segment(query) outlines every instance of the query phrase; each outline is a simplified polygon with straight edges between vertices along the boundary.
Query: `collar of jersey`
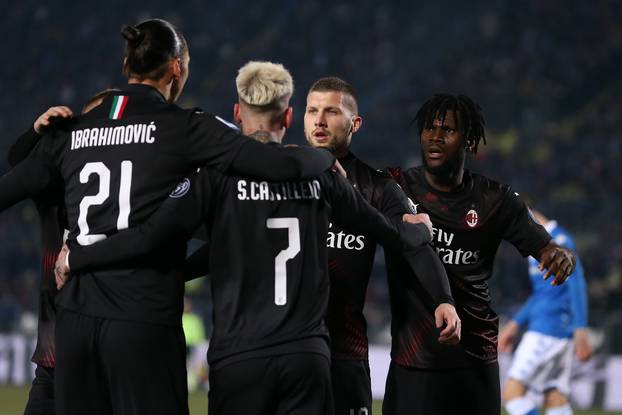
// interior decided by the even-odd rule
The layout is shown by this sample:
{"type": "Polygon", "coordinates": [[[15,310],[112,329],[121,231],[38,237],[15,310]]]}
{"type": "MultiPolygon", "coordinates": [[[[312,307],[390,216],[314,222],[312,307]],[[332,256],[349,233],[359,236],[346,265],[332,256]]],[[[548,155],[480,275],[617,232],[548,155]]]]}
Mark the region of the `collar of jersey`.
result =
{"type": "Polygon", "coordinates": [[[137,93],[146,94],[163,102],[166,102],[166,100],[159,90],[152,86],[138,83],[128,84],[122,88],[122,92],[137,93]]]}

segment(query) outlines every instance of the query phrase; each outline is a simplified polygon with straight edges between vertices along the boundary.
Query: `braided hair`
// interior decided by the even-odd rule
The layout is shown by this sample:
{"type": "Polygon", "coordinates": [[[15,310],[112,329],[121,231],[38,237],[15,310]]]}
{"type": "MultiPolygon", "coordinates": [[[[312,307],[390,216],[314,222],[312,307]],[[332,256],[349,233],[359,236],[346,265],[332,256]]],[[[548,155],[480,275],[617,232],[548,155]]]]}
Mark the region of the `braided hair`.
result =
{"type": "Polygon", "coordinates": [[[417,124],[418,131],[421,136],[423,129],[433,128],[434,119],[439,119],[444,122],[448,111],[453,111],[456,116],[456,126],[457,130],[463,133],[466,139],[466,150],[475,154],[481,140],[486,145],[485,124],[481,107],[471,99],[465,95],[456,95],[441,93],[435,95],[423,104],[417,113],[413,121],[417,124]]]}

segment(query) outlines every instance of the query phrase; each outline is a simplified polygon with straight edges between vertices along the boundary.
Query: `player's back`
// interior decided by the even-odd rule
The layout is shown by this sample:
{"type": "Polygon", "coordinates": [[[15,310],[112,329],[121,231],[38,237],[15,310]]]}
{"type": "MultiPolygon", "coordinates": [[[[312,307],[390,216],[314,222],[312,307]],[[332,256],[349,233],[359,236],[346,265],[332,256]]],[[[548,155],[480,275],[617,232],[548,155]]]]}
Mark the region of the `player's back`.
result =
{"type": "Polygon", "coordinates": [[[274,348],[282,348],[285,353],[312,351],[328,355],[327,332],[323,321],[327,306],[329,287],[325,242],[331,208],[328,201],[333,173],[326,173],[315,179],[306,181],[274,183],[243,178],[225,176],[215,171],[203,173],[209,179],[210,205],[208,222],[211,246],[210,251],[210,276],[214,306],[214,330],[208,355],[211,364],[217,364],[223,360],[238,359],[275,353],[274,348]]]}
{"type": "MultiPolygon", "coordinates": [[[[126,228],[142,223],[157,209],[181,177],[188,173],[197,157],[210,159],[211,146],[201,145],[197,131],[206,127],[205,115],[167,103],[158,91],[146,85],[130,84],[118,93],[108,96],[100,106],[75,120],[70,127],[59,131],[49,141],[49,150],[53,155],[65,184],[65,202],[70,229],[69,244],[89,245],[126,228]]],[[[180,324],[182,284],[173,274],[174,269],[183,259],[185,251],[183,244],[172,241],[168,245],[166,262],[158,252],[126,265],[125,269],[103,270],[82,275],[69,281],[59,296],[60,304],[64,307],[96,316],[153,322],[163,324],[180,324]]],[[[211,134],[204,134],[211,144],[230,129],[212,118],[206,122],[211,134]]],[[[222,166],[226,165],[225,156],[221,156],[222,166]]],[[[215,156],[213,165],[221,161],[215,156]]],[[[214,143],[214,150],[218,151],[219,145],[214,143]]]]}

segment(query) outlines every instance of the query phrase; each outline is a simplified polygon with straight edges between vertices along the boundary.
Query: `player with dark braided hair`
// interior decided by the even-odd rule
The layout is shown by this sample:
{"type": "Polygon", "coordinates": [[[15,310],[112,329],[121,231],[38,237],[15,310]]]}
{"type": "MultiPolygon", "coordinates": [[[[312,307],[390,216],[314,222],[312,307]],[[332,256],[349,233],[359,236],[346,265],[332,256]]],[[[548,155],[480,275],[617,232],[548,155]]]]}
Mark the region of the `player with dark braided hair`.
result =
{"type": "Polygon", "coordinates": [[[481,111],[481,107],[467,96],[463,95],[454,96],[449,94],[436,94],[422,106],[417,113],[413,122],[416,122],[419,132],[432,127],[433,122],[437,115],[440,115],[440,119],[444,122],[448,111],[464,114],[461,119],[457,120],[458,125],[462,130],[466,139],[467,150],[475,154],[481,140],[486,145],[485,128],[485,122],[481,111]]]}
{"type": "MultiPolygon", "coordinates": [[[[434,321],[430,319],[429,306],[418,296],[414,278],[404,278],[408,270],[388,274],[392,309],[392,359],[388,375],[383,410],[384,414],[420,413],[425,414],[458,414],[498,415],[500,411],[499,370],[497,360],[498,317],[492,309],[487,280],[491,277],[494,260],[499,245],[503,239],[514,245],[524,257],[530,255],[539,260],[541,269],[546,269],[545,279],[554,274],[553,285],[562,284],[575,267],[575,257],[570,251],[555,244],[544,228],[534,221],[526,205],[510,187],[465,169],[466,153],[477,153],[480,142],[486,142],[483,114],[479,105],[465,95],[436,94],[422,105],[414,120],[419,132],[423,165],[404,170],[390,169],[391,173],[417,207],[417,213],[428,213],[433,225],[433,246],[447,271],[456,308],[462,323],[462,341],[456,346],[438,344],[434,321]]],[[[398,259],[387,263],[387,267],[403,268],[398,259]]]]}

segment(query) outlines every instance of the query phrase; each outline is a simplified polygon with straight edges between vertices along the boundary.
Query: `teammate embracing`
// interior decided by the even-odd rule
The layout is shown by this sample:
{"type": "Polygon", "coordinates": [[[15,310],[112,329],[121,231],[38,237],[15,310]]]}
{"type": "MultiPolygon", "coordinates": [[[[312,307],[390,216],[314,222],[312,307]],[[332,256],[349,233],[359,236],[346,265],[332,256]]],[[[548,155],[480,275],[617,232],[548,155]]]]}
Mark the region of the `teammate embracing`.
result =
{"type": "Polygon", "coordinates": [[[510,187],[464,169],[466,153],[475,153],[481,140],[485,141],[484,120],[479,106],[465,95],[437,94],[424,103],[415,118],[419,134],[423,165],[405,170],[391,169],[394,176],[417,207],[417,211],[429,214],[434,227],[433,245],[448,274],[457,310],[462,322],[462,341],[456,346],[438,345],[433,334],[434,322],[421,311],[425,309],[416,296],[410,295],[406,279],[390,278],[390,290],[392,305],[392,359],[388,375],[383,410],[384,414],[450,414],[465,413],[483,415],[498,415],[500,411],[500,394],[497,351],[498,317],[491,307],[487,281],[491,276],[495,254],[502,239],[512,243],[524,257],[532,254],[547,271],[544,277],[555,276],[553,284],[562,284],[575,267],[575,257],[570,251],[555,244],[544,228],[533,220],[526,205],[510,187]]]}
{"type": "MultiPolygon", "coordinates": [[[[212,116],[194,109],[184,110],[174,104],[188,77],[189,51],[183,35],[167,21],[154,19],[121,29],[128,46],[123,68],[130,82],[119,91],[106,97],[100,106],[43,136],[34,151],[1,181],[13,196],[29,197],[50,183],[60,181],[63,185],[70,244],[86,246],[146,219],[166,197],[176,182],[194,168],[204,165],[270,179],[296,179],[315,176],[331,167],[335,159],[328,153],[310,149],[270,148],[241,135],[212,116]],[[24,166],[35,167],[23,176],[24,166]]],[[[165,263],[157,254],[126,264],[120,269],[99,271],[81,275],[71,281],[57,296],[55,393],[57,411],[66,414],[129,413],[188,413],[185,365],[185,347],[181,325],[183,283],[174,277],[184,258],[184,245],[172,240],[166,252],[173,252],[165,263]]]]}
{"type": "MultiPolygon", "coordinates": [[[[146,223],[90,246],[75,246],[70,251],[68,261],[71,268],[81,271],[131,260],[154,251],[177,237],[188,238],[198,225],[205,224],[211,245],[209,252],[210,281],[214,307],[214,328],[208,353],[210,372],[209,414],[306,414],[323,415],[333,413],[328,335],[324,320],[328,301],[329,283],[325,242],[330,218],[346,228],[366,233],[397,250],[407,246],[409,251],[429,241],[431,234],[425,224],[405,225],[401,215],[392,223],[371,207],[345,179],[333,172],[326,172],[313,179],[297,181],[273,182],[224,174],[214,169],[202,169],[178,186],[163,205],[146,223]]],[[[237,80],[240,102],[235,108],[235,117],[245,133],[267,142],[266,146],[278,146],[291,119],[291,109],[288,104],[293,88],[291,77],[281,65],[254,62],[242,68],[237,80]]],[[[65,259],[61,256],[58,263],[61,268],[65,259]]]]}

